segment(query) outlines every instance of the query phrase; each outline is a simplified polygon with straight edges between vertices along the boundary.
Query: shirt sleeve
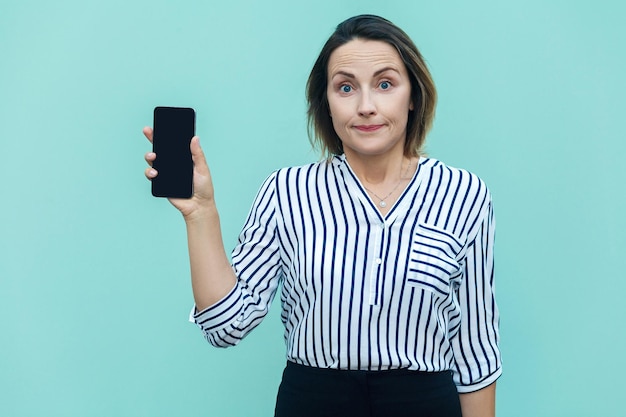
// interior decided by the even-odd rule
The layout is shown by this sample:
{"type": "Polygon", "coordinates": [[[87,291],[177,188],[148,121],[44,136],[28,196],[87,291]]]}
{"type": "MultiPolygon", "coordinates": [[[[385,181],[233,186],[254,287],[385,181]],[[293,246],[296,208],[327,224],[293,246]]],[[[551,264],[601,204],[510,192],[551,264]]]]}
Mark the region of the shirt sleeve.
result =
{"type": "Polygon", "coordinates": [[[499,348],[499,313],[495,298],[494,267],[493,251],[495,232],[495,222],[492,205],[490,199],[482,222],[474,239],[469,243],[465,257],[464,268],[464,277],[458,290],[458,299],[461,309],[461,322],[459,330],[451,341],[455,360],[454,379],[459,393],[467,393],[479,390],[493,383],[501,374],[501,356],[499,348]]]}
{"type": "Polygon", "coordinates": [[[208,342],[217,347],[228,347],[236,345],[253,329],[260,323],[267,314],[277,290],[281,277],[280,248],[276,228],[277,223],[276,194],[276,175],[274,174],[267,178],[257,195],[240,235],[238,243],[232,254],[232,267],[238,279],[232,291],[218,302],[199,312],[194,308],[189,319],[198,325],[208,342]]]}

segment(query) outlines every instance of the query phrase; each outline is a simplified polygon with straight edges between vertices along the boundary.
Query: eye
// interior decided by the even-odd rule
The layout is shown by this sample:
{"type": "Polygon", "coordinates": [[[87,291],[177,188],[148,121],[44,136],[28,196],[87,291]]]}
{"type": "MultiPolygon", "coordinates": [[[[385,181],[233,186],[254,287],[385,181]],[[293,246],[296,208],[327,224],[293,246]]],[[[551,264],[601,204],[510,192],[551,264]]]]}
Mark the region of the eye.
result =
{"type": "Polygon", "coordinates": [[[352,87],[346,84],[340,86],[340,91],[343,93],[350,93],[352,91],[352,87]]]}
{"type": "Polygon", "coordinates": [[[388,81],[384,81],[380,83],[379,86],[382,90],[386,90],[390,88],[391,86],[391,85],[388,81]]]}

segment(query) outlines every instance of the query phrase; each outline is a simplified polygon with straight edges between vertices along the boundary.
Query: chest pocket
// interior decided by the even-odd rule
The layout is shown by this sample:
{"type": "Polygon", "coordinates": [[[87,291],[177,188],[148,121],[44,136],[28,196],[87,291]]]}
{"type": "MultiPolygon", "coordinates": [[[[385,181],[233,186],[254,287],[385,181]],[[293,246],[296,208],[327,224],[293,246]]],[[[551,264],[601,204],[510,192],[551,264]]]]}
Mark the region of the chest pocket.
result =
{"type": "Polygon", "coordinates": [[[413,236],[407,279],[408,283],[433,292],[439,295],[446,296],[450,293],[451,289],[460,286],[461,268],[456,259],[462,248],[461,244],[455,236],[441,229],[419,223],[413,236]]]}

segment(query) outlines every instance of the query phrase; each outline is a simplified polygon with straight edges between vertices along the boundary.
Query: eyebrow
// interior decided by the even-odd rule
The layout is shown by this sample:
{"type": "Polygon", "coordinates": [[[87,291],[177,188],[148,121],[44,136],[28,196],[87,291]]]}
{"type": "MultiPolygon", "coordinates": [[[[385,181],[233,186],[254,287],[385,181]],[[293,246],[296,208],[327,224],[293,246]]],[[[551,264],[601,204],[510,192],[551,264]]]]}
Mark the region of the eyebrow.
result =
{"type": "MultiPolygon", "coordinates": [[[[393,71],[397,73],[399,73],[399,71],[394,67],[389,66],[383,68],[379,70],[374,73],[374,77],[378,76],[383,73],[387,71],[393,71]]],[[[342,75],[348,78],[352,79],[356,78],[354,74],[344,71],[340,70],[333,74],[332,77],[333,78],[337,75],[342,75]]]]}

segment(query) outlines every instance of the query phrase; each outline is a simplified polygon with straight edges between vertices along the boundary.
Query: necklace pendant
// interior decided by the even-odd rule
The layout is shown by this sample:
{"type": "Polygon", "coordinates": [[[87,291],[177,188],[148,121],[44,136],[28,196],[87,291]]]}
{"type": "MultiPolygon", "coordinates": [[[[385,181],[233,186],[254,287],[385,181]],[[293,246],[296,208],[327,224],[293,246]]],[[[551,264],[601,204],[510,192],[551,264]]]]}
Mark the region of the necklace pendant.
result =
{"type": "Polygon", "coordinates": [[[384,207],[383,208],[387,206],[387,203],[385,201],[381,200],[379,203],[380,207],[384,207]]]}

